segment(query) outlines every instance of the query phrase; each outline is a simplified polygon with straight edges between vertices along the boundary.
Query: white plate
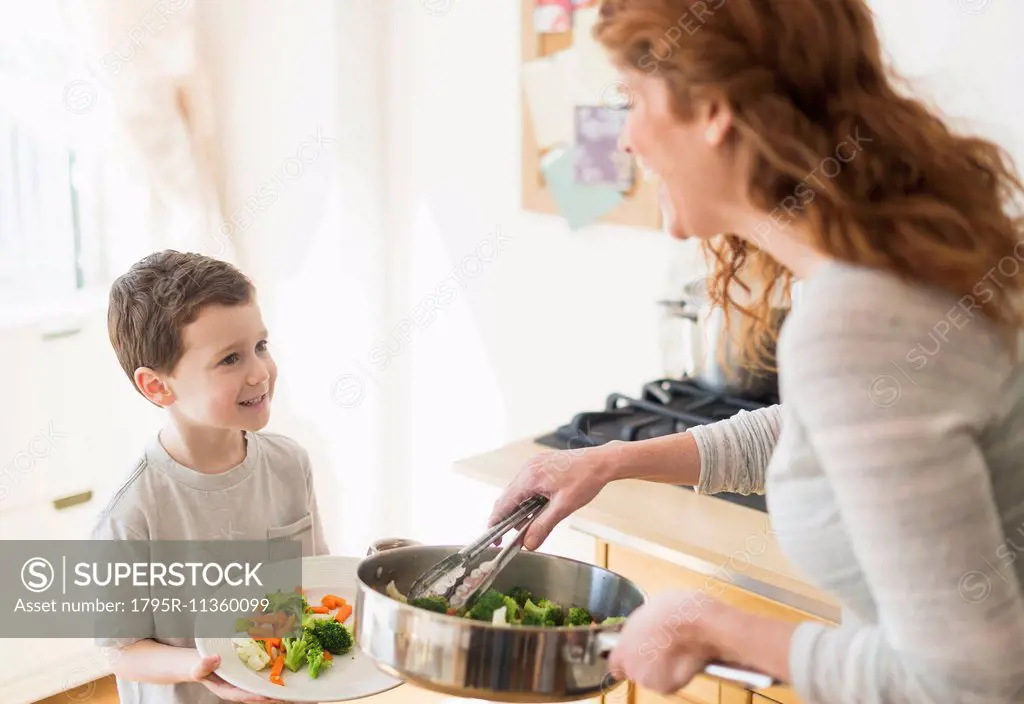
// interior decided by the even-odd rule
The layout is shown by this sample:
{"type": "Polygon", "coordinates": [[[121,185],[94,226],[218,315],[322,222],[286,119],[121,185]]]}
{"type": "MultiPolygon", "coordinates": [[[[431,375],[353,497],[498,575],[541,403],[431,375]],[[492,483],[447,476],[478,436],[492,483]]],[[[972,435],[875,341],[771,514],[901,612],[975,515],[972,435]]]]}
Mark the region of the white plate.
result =
{"type": "MultiPolygon", "coordinates": [[[[196,647],[201,655],[220,655],[221,664],[216,673],[230,684],[253,693],[290,702],[331,702],[351,700],[385,692],[403,683],[384,673],[355,644],[348,654],[334,656],[331,666],[322,669],[317,679],[311,679],[305,666],[294,673],[286,669],[283,673],[284,686],[270,683],[270,666],[258,672],[249,669],[237,655],[231,638],[196,638],[196,647]]],[[[307,599],[311,605],[319,605],[321,598],[328,593],[341,597],[354,606],[357,592],[356,568],[361,559],[348,557],[321,556],[302,558],[302,585],[307,599]]],[[[355,617],[354,613],[344,624],[351,628],[355,617]]]]}

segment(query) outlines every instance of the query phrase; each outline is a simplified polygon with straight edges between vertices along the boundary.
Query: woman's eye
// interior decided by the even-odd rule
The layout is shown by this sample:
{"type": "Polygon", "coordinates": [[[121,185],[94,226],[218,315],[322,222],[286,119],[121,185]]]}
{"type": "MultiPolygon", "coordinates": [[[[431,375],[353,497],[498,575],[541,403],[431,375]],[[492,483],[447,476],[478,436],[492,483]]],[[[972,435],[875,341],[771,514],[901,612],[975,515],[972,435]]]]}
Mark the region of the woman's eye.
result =
{"type": "Polygon", "coordinates": [[[256,344],[256,352],[265,352],[268,346],[268,342],[266,340],[262,340],[256,344]]]}
{"type": "Polygon", "coordinates": [[[227,365],[232,365],[238,362],[240,358],[237,353],[232,353],[223,359],[221,363],[227,365]]]}

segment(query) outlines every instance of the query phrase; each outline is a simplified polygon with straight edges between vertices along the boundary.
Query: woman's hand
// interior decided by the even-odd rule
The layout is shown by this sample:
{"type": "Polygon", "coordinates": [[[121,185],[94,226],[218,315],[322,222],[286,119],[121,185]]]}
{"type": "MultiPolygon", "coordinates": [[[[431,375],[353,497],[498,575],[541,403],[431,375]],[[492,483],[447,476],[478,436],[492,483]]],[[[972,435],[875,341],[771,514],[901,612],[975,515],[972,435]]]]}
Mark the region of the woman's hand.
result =
{"type": "Polygon", "coordinates": [[[206,656],[200,658],[192,672],[192,679],[204,686],[214,694],[224,700],[238,702],[280,702],[283,700],[271,699],[238,688],[228,683],[214,672],[220,664],[220,656],[206,656]]]}
{"type": "Polygon", "coordinates": [[[730,607],[714,600],[701,591],[673,591],[657,595],[630,615],[623,627],[618,644],[609,656],[609,668],[617,675],[634,682],[641,687],[663,694],[675,692],[683,687],[711,661],[722,659],[720,648],[712,637],[713,629],[709,626],[730,607]]]}
{"type": "Polygon", "coordinates": [[[549,502],[529,528],[525,537],[524,547],[528,550],[536,550],[560,521],[595,498],[604,486],[614,478],[620,450],[625,443],[613,442],[597,447],[547,452],[534,457],[524,466],[495,503],[488,525],[492,526],[511,513],[519,503],[537,494],[549,497],[549,502]]]}

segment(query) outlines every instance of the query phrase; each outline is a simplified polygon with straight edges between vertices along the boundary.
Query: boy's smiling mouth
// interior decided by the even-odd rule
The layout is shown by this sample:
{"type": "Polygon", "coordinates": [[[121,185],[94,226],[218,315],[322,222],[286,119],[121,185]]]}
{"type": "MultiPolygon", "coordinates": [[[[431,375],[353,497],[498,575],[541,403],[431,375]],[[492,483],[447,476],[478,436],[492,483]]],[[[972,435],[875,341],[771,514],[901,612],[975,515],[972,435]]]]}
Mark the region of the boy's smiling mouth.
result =
{"type": "Polygon", "coordinates": [[[264,403],[268,396],[267,392],[260,395],[248,400],[239,402],[238,406],[239,405],[248,408],[258,407],[264,403]]]}

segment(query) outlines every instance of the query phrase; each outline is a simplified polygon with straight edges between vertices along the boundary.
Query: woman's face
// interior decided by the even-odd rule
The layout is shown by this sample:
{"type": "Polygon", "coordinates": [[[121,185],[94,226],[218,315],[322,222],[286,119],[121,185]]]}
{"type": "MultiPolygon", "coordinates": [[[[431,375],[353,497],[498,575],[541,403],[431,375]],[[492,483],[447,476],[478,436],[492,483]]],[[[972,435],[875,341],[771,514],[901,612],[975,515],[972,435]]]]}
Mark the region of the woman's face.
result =
{"type": "Polygon", "coordinates": [[[731,113],[719,103],[701,101],[694,104],[691,118],[684,121],[672,110],[669,86],[662,78],[627,69],[623,77],[631,103],[621,146],[636,156],[643,167],[657,175],[662,184],[662,196],[672,236],[682,239],[692,237],[707,239],[724,232],[735,231],[730,226],[731,215],[742,200],[742,185],[745,181],[733,162],[725,139],[731,126],[731,113]]]}

